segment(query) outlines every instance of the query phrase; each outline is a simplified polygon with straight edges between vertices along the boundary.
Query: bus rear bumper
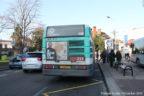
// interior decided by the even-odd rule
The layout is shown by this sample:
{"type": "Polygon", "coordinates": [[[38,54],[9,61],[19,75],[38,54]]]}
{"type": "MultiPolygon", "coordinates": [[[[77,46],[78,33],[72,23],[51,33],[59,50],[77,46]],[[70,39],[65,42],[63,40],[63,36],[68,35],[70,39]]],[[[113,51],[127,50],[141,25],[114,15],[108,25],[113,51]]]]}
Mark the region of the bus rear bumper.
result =
{"type": "Polygon", "coordinates": [[[90,69],[88,70],[67,70],[69,69],[65,70],[67,69],[62,70],[58,69],[43,69],[43,70],[42,74],[46,76],[70,76],[79,77],[77,76],[82,77],[86,77],[93,76],[94,72],[94,71],[90,69]]]}

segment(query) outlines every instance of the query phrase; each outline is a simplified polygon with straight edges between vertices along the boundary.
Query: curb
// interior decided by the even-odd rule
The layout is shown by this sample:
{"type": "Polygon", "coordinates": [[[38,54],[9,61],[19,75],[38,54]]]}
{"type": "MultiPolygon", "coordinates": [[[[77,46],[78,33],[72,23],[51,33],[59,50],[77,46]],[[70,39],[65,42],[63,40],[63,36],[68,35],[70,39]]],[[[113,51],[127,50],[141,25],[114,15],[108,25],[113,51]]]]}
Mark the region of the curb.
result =
{"type": "MultiPolygon", "coordinates": [[[[108,96],[115,96],[115,94],[120,93],[122,93],[121,89],[119,88],[115,81],[110,74],[104,71],[104,70],[98,62],[98,64],[100,69],[104,77],[104,78],[108,92],[108,96]]],[[[116,95],[119,96],[125,96],[121,94],[122,95],[116,95]]]]}
{"type": "Polygon", "coordinates": [[[9,70],[9,67],[5,66],[7,67],[0,67],[0,71],[9,70]]]}
{"type": "MultiPolygon", "coordinates": [[[[106,81],[106,79],[102,70],[100,65],[98,64],[100,63],[95,63],[97,64],[99,68],[101,73],[102,73],[102,77],[104,78],[104,82],[106,87],[107,92],[109,93],[110,91],[108,85],[106,81]]],[[[107,95],[110,96],[112,95],[107,95]]]]}

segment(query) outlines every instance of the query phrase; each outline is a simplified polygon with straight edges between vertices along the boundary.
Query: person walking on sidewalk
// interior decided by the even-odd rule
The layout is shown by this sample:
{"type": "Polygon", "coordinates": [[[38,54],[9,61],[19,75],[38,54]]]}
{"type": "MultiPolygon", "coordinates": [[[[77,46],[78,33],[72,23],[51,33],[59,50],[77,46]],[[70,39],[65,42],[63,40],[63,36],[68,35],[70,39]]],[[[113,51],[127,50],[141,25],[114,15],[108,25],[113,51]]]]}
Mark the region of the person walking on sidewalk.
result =
{"type": "Polygon", "coordinates": [[[98,62],[99,59],[99,50],[96,50],[96,58],[98,62]]]}
{"type": "Polygon", "coordinates": [[[112,51],[109,53],[109,55],[110,67],[113,67],[113,63],[115,59],[115,55],[114,50],[110,50],[112,51]]]}
{"type": "Polygon", "coordinates": [[[101,58],[103,61],[103,63],[105,63],[107,54],[106,50],[104,48],[104,50],[101,54],[101,58]]]}
{"type": "Polygon", "coordinates": [[[118,51],[116,53],[116,57],[119,64],[121,62],[122,56],[120,51],[118,51]]]}

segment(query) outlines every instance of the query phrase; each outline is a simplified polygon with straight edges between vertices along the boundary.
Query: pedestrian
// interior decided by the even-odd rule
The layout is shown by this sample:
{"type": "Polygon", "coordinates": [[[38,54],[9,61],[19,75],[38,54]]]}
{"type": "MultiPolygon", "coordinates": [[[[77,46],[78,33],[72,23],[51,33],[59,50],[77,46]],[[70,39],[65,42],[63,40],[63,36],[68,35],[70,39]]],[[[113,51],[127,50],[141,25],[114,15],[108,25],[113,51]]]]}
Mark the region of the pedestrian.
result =
{"type": "Polygon", "coordinates": [[[110,67],[113,67],[113,63],[115,59],[115,55],[114,50],[110,50],[112,51],[109,53],[109,55],[110,67]]]}
{"type": "Polygon", "coordinates": [[[125,49],[125,60],[128,60],[129,56],[129,54],[128,49],[125,49]]]}
{"type": "Polygon", "coordinates": [[[119,64],[121,62],[122,56],[120,51],[118,51],[116,53],[116,57],[119,64]]]}
{"type": "Polygon", "coordinates": [[[101,58],[103,61],[103,63],[105,63],[107,54],[106,50],[104,49],[102,53],[101,54],[101,58]]]}
{"type": "Polygon", "coordinates": [[[108,54],[109,54],[107,50],[106,51],[106,63],[109,63],[109,58],[108,54]]]}
{"type": "Polygon", "coordinates": [[[97,49],[96,54],[97,62],[99,59],[99,49],[98,51],[97,49]]]}

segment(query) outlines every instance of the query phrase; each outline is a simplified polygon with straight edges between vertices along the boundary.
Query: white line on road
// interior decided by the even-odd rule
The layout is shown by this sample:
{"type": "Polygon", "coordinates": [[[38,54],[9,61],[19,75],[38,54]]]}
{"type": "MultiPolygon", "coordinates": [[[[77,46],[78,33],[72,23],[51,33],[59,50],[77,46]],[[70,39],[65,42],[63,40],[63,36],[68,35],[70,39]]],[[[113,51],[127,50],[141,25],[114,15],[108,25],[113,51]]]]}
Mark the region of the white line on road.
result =
{"type": "Polygon", "coordinates": [[[13,71],[11,70],[2,70],[4,71],[0,71],[0,75],[2,73],[9,73],[13,71]]]}
{"type": "Polygon", "coordinates": [[[1,73],[0,78],[3,77],[7,76],[9,74],[2,74],[1,73]]]}
{"type": "Polygon", "coordinates": [[[7,72],[8,73],[13,71],[11,70],[9,70],[5,72],[7,72]]]}
{"type": "Polygon", "coordinates": [[[45,92],[43,91],[49,87],[45,87],[43,88],[35,94],[32,96],[38,96],[43,92],[45,92]]]}
{"type": "Polygon", "coordinates": [[[13,71],[16,73],[20,72],[22,70],[15,70],[17,71],[13,71]]]}

